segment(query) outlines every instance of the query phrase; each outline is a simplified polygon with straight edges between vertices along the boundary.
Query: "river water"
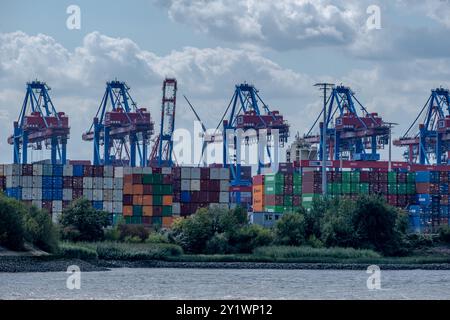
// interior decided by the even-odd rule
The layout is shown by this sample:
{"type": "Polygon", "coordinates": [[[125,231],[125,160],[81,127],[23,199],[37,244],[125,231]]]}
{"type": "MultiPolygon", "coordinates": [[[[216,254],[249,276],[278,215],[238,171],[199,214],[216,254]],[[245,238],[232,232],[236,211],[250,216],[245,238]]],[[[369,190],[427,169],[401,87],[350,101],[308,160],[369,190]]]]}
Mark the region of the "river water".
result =
{"type": "Polygon", "coordinates": [[[371,291],[367,287],[367,280],[370,275],[364,271],[336,270],[259,270],[200,269],[134,269],[123,268],[102,272],[81,272],[80,289],[69,290],[66,284],[69,274],[62,272],[34,273],[0,273],[0,299],[450,299],[450,271],[432,270],[381,271],[381,289],[371,291]]]}

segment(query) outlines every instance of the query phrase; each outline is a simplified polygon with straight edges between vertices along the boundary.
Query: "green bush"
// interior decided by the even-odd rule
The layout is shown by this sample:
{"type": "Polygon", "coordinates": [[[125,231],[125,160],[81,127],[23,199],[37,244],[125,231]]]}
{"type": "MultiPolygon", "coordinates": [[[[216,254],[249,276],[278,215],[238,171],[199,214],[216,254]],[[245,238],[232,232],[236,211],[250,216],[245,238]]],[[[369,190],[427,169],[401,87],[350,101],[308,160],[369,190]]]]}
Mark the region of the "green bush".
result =
{"type": "Polygon", "coordinates": [[[0,195],[0,245],[4,246],[9,249],[14,250],[24,250],[24,240],[25,234],[24,219],[26,215],[26,210],[25,206],[18,201],[13,199],[7,198],[6,196],[0,195]]]}
{"type": "Polygon", "coordinates": [[[213,237],[208,240],[206,246],[206,250],[205,250],[207,254],[226,254],[231,252],[232,248],[229,244],[229,240],[226,234],[224,233],[215,233],[213,237]]]}
{"type": "Polygon", "coordinates": [[[364,249],[342,248],[315,248],[304,246],[299,247],[289,246],[268,246],[266,247],[259,247],[254,250],[254,255],[262,257],[267,257],[273,259],[288,259],[309,257],[326,258],[350,259],[359,258],[380,258],[381,255],[371,250],[364,249]]]}
{"type": "Polygon", "coordinates": [[[58,249],[58,234],[57,230],[50,217],[48,213],[35,207],[36,206],[31,206],[28,211],[25,217],[25,239],[45,251],[52,253],[56,252],[58,249]]]}
{"type": "Polygon", "coordinates": [[[305,230],[306,228],[305,219],[303,215],[299,213],[285,213],[278,221],[275,226],[276,242],[283,245],[300,245],[305,243],[305,230]]]}
{"type": "Polygon", "coordinates": [[[235,232],[230,238],[230,245],[236,249],[233,251],[240,253],[250,253],[257,247],[270,245],[273,242],[274,238],[271,230],[262,227],[258,225],[246,225],[235,232]]]}
{"type": "Polygon", "coordinates": [[[132,225],[122,224],[117,227],[119,228],[118,229],[120,234],[120,240],[125,241],[134,238],[133,242],[134,241],[137,241],[138,238],[140,240],[137,242],[142,242],[147,239],[149,235],[149,231],[145,226],[141,225],[132,225]]]}
{"type": "Polygon", "coordinates": [[[168,237],[168,234],[166,233],[163,234],[158,232],[151,232],[145,241],[147,243],[170,243],[170,241],[168,237]]]}
{"type": "Polygon", "coordinates": [[[106,212],[94,209],[89,201],[83,198],[84,199],[78,199],[72,202],[69,207],[64,210],[60,218],[60,221],[62,233],[62,238],[71,241],[96,241],[104,239],[104,229],[109,223],[109,214],[106,212]]]}
{"type": "Polygon", "coordinates": [[[450,227],[448,226],[441,226],[439,230],[439,239],[440,241],[448,244],[449,242],[450,244],[450,227]]]}
{"type": "Polygon", "coordinates": [[[82,246],[74,245],[76,244],[61,243],[59,247],[59,250],[58,255],[64,258],[76,259],[87,260],[94,260],[98,259],[98,256],[96,250],[82,246]]]}
{"type": "Polygon", "coordinates": [[[120,232],[117,227],[113,227],[105,230],[104,235],[104,239],[107,241],[119,241],[120,239],[120,232]]]}
{"type": "Polygon", "coordinates": [[[110,260],[155,260],[165,259],[172,256],[178,256],[184,253],[179,246],[171,244],[142,244],[144,243],[135,244],[103,242],[91,244],[88,245],[96,249],[99,259],[110,260]]]}

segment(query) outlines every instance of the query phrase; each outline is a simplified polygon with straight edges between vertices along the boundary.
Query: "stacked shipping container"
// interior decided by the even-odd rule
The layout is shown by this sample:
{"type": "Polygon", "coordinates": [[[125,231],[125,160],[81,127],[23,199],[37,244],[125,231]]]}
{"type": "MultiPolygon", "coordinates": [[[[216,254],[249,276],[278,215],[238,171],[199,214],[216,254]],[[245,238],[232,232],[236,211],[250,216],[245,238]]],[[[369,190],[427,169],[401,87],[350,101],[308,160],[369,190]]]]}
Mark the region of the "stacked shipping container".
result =
{"type": "Polygon", "coordinates": [[[229,191],[230,185],[230,173],[228,168],[222,168],[216,167],[210,168],[188,167],[174,167],[174,180],[173,184],[174,188],[173,211],[174,215],[179,215],[184,217],[195,213],[199,208],[208,207],[216,207],[228,210],[230,201],[229,191]]]}

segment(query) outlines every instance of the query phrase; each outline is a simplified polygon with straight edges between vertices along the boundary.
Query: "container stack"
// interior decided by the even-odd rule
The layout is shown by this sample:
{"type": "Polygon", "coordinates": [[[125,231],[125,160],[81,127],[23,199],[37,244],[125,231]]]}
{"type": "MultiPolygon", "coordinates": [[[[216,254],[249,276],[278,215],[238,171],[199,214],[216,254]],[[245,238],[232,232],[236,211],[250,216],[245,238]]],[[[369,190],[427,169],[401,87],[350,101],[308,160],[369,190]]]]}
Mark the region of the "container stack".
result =
{"type": "Polygon", "coordinates": [[[230,173],[228,168],[215,167],[209,168],[187,167],[174,167],[174,198],[173,209],[174,215],[179,215],[185,217],[195,213],[199,208],[210,207],[214,207],[224,209],[228,209],[230,200],[229,190],[230,184],[230,173]]]}
{"type": "Polygon", "coordinates": [[[173,176],[170,168],[153,168],[147,167],[145,168],[129,168],[124,172],[123,203],[123,213],[126,223],[131,224],[143,224],[148,225],[169,227],[172,223],[173,219],[172,207],[173,203],[173,176]]]}
{"type": "Polygon", "coordinates": [[[269,174],[264,176],[264,207],[266,212],[275,212],[279,213],[296,211],[301,205],[301,194],[300,190],[301,186],[301,175],[297,173],[278,173],[274,174],[269,174]]]}
{"type": "MultiPolygon", "coordinates": [[[[236,207],[237,205],[249,209],[252,205],[252,186],[230,186],[229,190],[230,194],[230,207],[236,207]]],[[[241,166],[240,179],[243,181],[252,181],[252,170],[251,166],[241,166]]]]}
{"type": "Polygon", "coordinates": [[[263,212],[265,208],[264,195],[264,176],[262,175],[258,175],[253,177],[252,182],[253,206],[252,204],[253,212],[263,212]]]}
{"type": "Polygon", "coordinates": [[[3,192],[5,191],[6,187],[6,179],[5,174],[4,165],[0,165],[0,191],[3,192]]]}
{"type": "Polygon", "coordinates": [[[301,203],[305,209],[310,209],[315,199],[321,198],[322,192],[322,175],[320,171],[304,171],[301,176],[302,182],[302,186],[301,193],[302,199],[301,203]]]}

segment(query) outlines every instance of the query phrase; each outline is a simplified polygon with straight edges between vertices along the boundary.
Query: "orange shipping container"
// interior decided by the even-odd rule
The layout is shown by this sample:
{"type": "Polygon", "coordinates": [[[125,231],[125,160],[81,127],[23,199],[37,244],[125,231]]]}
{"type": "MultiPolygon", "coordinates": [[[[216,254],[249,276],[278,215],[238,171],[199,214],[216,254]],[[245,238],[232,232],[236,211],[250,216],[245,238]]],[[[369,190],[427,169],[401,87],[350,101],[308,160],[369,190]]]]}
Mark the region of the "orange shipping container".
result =
{"type": "Polygon", "coordinates": [[[253,188],[253,192],[254,194],[259,193],[263,193],[264,191],[264,186],[262,185],[254,185],[253,188]]]}
{"type": "Polygon", "coordinates": [[[141,195],[133,195],[133,205],[142,205],[143,203],[143,196],[141,195]]]}
{"type": "Polygon", "coordinates": [[[151,217],[153,214],[153,207],[151,206],[144,205],[143,208],[143,216],[151,217]]]}
{"type": "Polygon", "coordinates": [[[164,195],[163,198],[163,205],[166,206],[171,206],[173,202],[173,198],[172,195],[164,195]]]}
{"type": "Polygon", "coordinates": [[[173,221],[173,217],[163,217],[162,219],[162,223],[163,227],[170,227],[172,225],[173,221]]]}
{"type": "Polygon", "coordinates": [[[124,175],[124,183],[127,184],[132,184],[132,175],[124,175]]]}
{"type": "Polygon", "coordinates": [[[131,206],[123,206],[123,216],[132,216],[133,214],[133,207],[131,206]]]}
{"type": "Polygon", "coordinates": [[[146,206],[151,206],[153,203],[153,199],[152,195],[143,195],[143,205],[146,206]]]}
{"type": "Polygon", "coordinates": [[[129,183],[125,183],[124,185],[123,194],[128,195],[132,195],[133,193],[133,185],[129,183]]]}
{"type": "Polygon", "coordinates": [[[136,195],[142,195],[143,193],[143,185],[139,184],[135,184],[134,186],[133,184],[133,194],[136,195]]]}

